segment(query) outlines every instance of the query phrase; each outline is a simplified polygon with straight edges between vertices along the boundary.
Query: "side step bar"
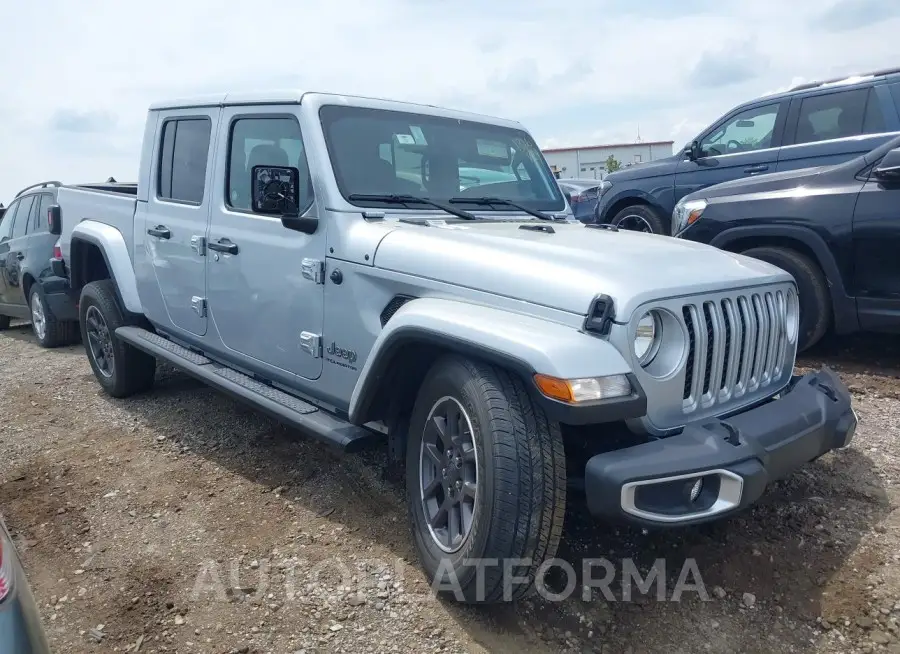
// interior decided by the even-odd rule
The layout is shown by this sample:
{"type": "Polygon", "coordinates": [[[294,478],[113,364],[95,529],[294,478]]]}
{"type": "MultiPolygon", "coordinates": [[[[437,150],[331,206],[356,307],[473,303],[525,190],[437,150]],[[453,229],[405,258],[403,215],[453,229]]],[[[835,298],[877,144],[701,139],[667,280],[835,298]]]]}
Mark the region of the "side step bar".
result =
{"type": "Polygon", "coordinates": [[[149,331],[136,327],[127,326],[116,329],[116,337],[155,357],[166,361],[177,368],[226,393],[253,406],[286,424],[308,433],[319,440],[338,447],[346,452],[360,451],[383,438],[382,434],[355,425],[298,398],[218,363],[149,331]]]}

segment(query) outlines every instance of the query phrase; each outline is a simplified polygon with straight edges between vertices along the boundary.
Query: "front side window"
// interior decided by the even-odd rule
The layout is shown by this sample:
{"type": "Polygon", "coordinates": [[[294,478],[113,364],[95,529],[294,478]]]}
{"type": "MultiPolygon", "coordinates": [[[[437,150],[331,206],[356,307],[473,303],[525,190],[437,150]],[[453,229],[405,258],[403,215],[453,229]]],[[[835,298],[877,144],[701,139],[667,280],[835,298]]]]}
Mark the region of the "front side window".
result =
{"type": "Polygon", "coordinates": [[[20,201],[18,209],[16,213],[16,219],[13,225],[12,238],[17,238],[25,235],[31,211],[35,196],[28,196],[20,201]]]}
{"type": "Polygon", "coordinates": [[[774,129],[780,105],[776,103],[769,105],[756,107],[743,111],[732,117],[712,132],[702,139],[700,144],[704,156],[716,156],[754,151],[771,147],[774,129]]]}
{"type": "Polygon", "coordinates": [[[233,122],[230,137],[226,197],[230,207],[248,211],[251,207],[252,171],[254,166],[296,167],[299,171],[300,211],[304,211],[312,203],[312,184],[299,124],[296,119],[289,117],[238,118],[233,122]]]}
{"type": "Polygon", "coordinates": [[[205,118],[195,119],[171,119],[164,123],[161,143],[158,179],[158,194],[160,198],[195,204],[202,203],[204,193],[210,141],[211,121],[205,118]]]}
{"type": "Polygon", "coordinates": [[[799,144],[855,136],[863,134],[863,125],[866,115],[866,105],[870,89],[856,89],[804,98],[801,103],[795,139],[795,143],[799,144]]]}
{"type": "Polygon", "coordinates": [[[339,188],[344,198],[356,205],[379,205],[377,201],[352,200],[350,196],[408,194],[445,202],[452,198],[459,199],[461,208],[467,208],[462,199],[491,197],[514,201],[535,210],[556,211],[565,208],[563,198],[540,150],[528,134],[516,129],[426,115],[343,106],[324,106],[320,112],[325,138],[339,188]]]}

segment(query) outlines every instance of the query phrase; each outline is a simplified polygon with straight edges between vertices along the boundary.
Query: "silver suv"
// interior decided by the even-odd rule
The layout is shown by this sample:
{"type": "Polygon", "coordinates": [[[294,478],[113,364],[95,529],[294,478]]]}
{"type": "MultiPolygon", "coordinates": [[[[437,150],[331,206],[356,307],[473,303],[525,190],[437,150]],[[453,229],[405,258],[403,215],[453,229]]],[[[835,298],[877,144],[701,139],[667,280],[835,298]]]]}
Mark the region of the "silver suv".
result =
{"type": "Polygon", "coordinates": [[[151,389],[158,358],[320,439],[349,451],[386,439],[391,458],[405,466],[413,538],[423,566],[440,588],[469,603],[520,598],[559,545],[568,488],[582,489],[595,516],[655,526],[694,524],[731,514],[756,501],[768,483],[850,440],[857,424],[845,386],[828,370],[792,377],[798,330],[796,288],[790,276],[771,265],[697,244],[577,222],[532,137],[516,122],[419,105],[337,95],[289,93],[228,95],[156,104],[149,110],[136,193],[74,186],[59,189],[63,226],[61,247],[73,290],[78,292],[83,341],[98,383],[112,396],[122,397],[151,389]]]}

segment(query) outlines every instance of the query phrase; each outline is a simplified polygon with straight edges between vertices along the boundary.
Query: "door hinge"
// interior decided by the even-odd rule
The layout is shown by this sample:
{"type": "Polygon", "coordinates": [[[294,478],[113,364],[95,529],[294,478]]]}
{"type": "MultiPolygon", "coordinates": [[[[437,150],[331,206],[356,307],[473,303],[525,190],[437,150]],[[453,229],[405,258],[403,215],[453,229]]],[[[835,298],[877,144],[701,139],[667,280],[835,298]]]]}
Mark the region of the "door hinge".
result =
{"type": "Polygon", "coordinates": [[[322,355],[321,335],[303,331],[300,335],[300,348],[315,358],[320,358],[322,355]]]}
{"type": "Polygon", "coordinates": [[[191,299],[191,307],[201,318],[206,317],[207,309],[207,299],[197,296],[193,296],[191,299]]]}
{"type": "Polygon", "coordinates": [[[203,236],[193,235],[191,238],[191,249],[196,252],[200,256],[205,256],[206,252],[206,238],[203,236]]]}
{"type": "Polygon", "coordinates": [[[301,262],[302,276],[313,281],[317,284],[323,284],[325,279],[325,262],[321,260],[310,258],[304,258],[301,262]]]}

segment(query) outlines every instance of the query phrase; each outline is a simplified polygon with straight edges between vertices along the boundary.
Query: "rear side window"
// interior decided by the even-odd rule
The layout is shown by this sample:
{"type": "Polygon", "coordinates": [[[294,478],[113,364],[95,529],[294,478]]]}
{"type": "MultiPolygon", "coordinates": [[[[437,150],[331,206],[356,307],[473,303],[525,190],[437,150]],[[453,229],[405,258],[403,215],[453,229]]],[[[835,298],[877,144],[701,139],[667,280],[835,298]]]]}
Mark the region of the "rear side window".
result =
{"type": "Polygon", "coordinates": [[[211,121],[205,118],[171,119],[164,123],[161,143],[158,173],[158,194],[159,198],[195,204],[202,204],[205,188],[206,172],[210,141],[211,121]]]}
{"type": "Polygon", "coordinates": [[[49,208],[53,203],[53,196],[48,194],[40,194],[36,199],[34,203],[31,218],[27,230],[29,234],[47,231],[47,213],[49,208]]]}
{"type": "MultiPolygon", "coordinates": [[[[795,141],[798,144],[856,136],[863,133],[863,125],[867,112],[866,107],[871,89],[855,89],[851,90],[804,98],[801,103],[795,141]]],[[[883,125],[883,117],[877,116],[872,118],[873,124],[880,117],[883,125]]]]}
{"type": "Polygon", "coordinates": [[[0,220],[0,242],[11,237],[12,227],[19,204],[18,202],[13,202],[7,209],[5,213],[0,220]]]}
{"type": "Polygon", "coordinates": [[[25,235],[31,211],[35,196],[29,196],[21,200],[16,214],[13,226],[12,238],[17,238],[25,235]]]}

